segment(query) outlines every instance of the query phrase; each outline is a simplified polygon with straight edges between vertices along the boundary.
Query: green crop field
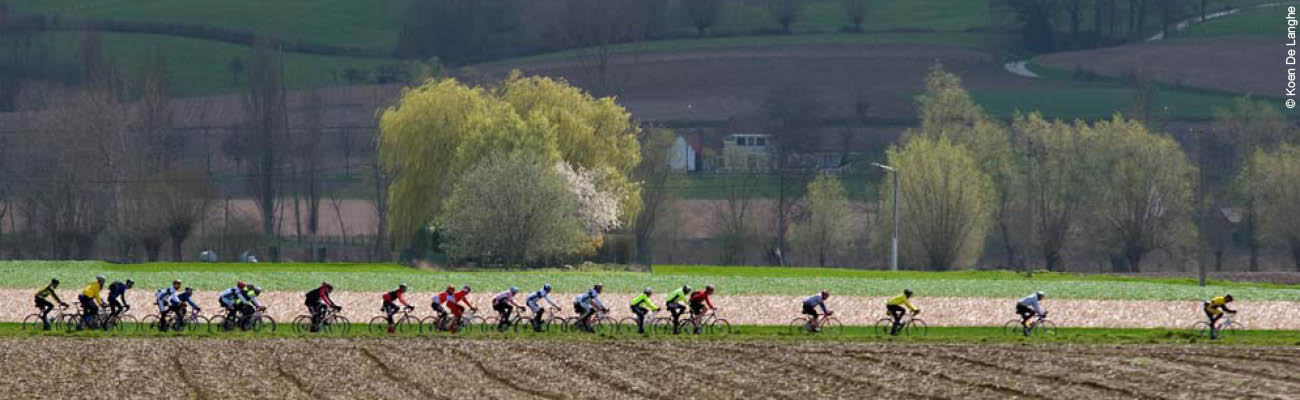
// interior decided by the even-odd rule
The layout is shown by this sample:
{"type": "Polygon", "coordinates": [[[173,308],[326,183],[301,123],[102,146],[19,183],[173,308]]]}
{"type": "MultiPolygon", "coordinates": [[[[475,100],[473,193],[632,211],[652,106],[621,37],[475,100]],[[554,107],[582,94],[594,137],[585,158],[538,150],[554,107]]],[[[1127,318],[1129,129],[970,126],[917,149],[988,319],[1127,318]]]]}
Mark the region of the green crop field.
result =
{"type": "Polygon", "coordinates": [[[161,287],[178,278],[200,290],[214,290],[228,287],[235,279],[254,282],[270,290],[308,290],[325,278],[344,291],[383,291],[402,281],[411,284],[416,291],[432,291],[450,284],[464,284],[491,288],[515,286],[527,289],[551,282],[560,293],[578,293],[595,283],[603,283],[609,291],[616,293],[635,293],[645,287],[668,288],[686,283],[698,286],[714,284],[722,295],[805,295],[825,288],[842,295],[881,296],[892,295],[910,287],[923,296],[1011,298],[1042,290],[1064,299],[1181,300],[1201,299],[1230,290],[1240,299],[1300,301],[1300,288],[1258,283],[1214,282],[1203,288],[1186,279],[1145,279],[1098,275],[1039,273],[1030,278],[1004,271],[899,272],[811,268],[656,266],[652,272],[592,271],[552,269],[508,271],[431,271],[384,264],[229,264],[167,263],[124,265],[90,262],[23,261],[0,263],[0,287],[37,289],[53,277],[74,286],[84,285],[101,273],[111,280],[135,279],[144,288],[161,287]]]}
{"type": "MultiPolygon", "coordinates": [[[[1101,83],[1088,86],[1054,89],[1011,89],[971,90],[971,97],[991,114],[1000,117],[1009,117],[1018,112],[1038,111],[1047,117],[1069,119],[1079,118],[1088,119],[1109,118],[1117,112],[1129,114],[1133,107],[1133,89],[1101,83]]],[[[1216,107],[1229,107],[1238,96],[1232,94],[1173,88],[1160,90],[1156,105],[1157,114],[1167,112],[1170,117],[1178,119],[1205,119],[1213,115],[1212,110],[1216,107]]]]}
{"type": "Polygon", "coordinates": [[[1174,36],[1174,38],[1197,38],[1235,36],[1261,36],[1283,38],[1285,33],[1285,7],[1278,6],[1246,9],[1237,13],[1189,26],[1185,31],[1174,36]]]}

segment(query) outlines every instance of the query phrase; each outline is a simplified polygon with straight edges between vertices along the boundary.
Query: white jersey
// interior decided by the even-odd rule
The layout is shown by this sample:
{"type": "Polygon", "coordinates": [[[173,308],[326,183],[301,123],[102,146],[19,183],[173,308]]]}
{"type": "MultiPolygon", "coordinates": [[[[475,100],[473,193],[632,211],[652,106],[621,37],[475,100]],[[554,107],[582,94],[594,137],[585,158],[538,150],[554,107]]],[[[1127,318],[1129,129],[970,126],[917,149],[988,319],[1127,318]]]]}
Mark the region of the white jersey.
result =
{"type": "Polygon", "coordinates": [[[1038,299],[1037,294],[1032,294],[1028,296],[1019,300],[1017,304],[1033,309],[1037,314],[1042,315],[1043,313],[1038,299]]]}

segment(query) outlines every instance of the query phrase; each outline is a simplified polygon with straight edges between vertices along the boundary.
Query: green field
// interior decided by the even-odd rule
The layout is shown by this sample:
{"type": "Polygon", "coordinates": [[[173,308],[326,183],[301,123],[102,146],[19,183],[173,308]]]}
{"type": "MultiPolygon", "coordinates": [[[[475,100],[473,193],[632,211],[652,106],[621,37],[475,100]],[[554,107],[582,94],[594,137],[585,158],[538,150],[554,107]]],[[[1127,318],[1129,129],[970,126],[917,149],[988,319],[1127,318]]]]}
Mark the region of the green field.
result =
{"type": "MultiPolygon", "coordinates": [[[[1101,83],[1088,86],[1080,85],[1072,88],[1042,89],[972,90],[971,97],[992,115],[1005,118],[1012,116],[1018,111],[1025,113],[1037,110],[1046,117],[1068,119],[1102,119],[1109,118],[1118,112],[1128,115],[1133,108],[1134,89],[1101,83]]],[[[1206,119],[1213,115],[1212,110],[1216,107],[1229,107],[1238,95],[1174,88],[1160,90],[1157,102],[1157,114],[1165,113],[1174,119],[1206,119]]]]}
{"type": "MultiPolygon", "coordinates": [[[[238,91],[238,87],[232,86],[232,75],[227,66],[233,58],[241,58],[247,66],[250,55],[250,47],[214,41],[161,35],[105,33],[101,35],[105,55],[122,67],[127,76],[133,79],[143,69],[151,53],[156,49],[164,54],[175,95],[186,96],[220,94],[238,91]]],[[[297,53],[285,53],[286,84],[290,89],[298,89],[320,86],[340,85],[343,71],[351,67],[369,72],[379,65],[389,65],[399,62],[379,59],[322,56],[297,53]]],[[[73,65],[81,35],[73,32],[53,32],[36,35],[34,40],[47,44],[55,51],[48,62],[57,65],[73,65]]],[[[240,74],[240,84],[246,78],[246,74],[240,74]]]]}
{"type": "Polygon", "coordinates": [[[1285,7],[1277,7],[1254,8],[1243,10],[1237,13],[1189,26],[1185,31],[1174,36],[1178,38],[1197,38],[1235,36],[1259,36],[1283,38],[1285,34],[1285,7]]]}
{"type": "Polygon", "coordinates": [[[453,336],[449,333],[414,332],[398,334],[370,333],[364,324],[353,324],[347,334],[336,333],[324,334],[295,333],[288,324],[280,323],[275,332],[210,332],[204,327],[194,331],[161,333],[155,330],[130,327],[114,332],[95,331],[69,332],[54,330],[47,332],[36,329],[22,329],[18,323],[0,323],[0,337],[63,337],[70,338],[173,337],[246,340],[297,339],[312,337],[347,338],[392,338],[414,340],[431,337],[446,338],[453,337],[477,340],[536,341],[626,341],[630,340],[689,342],[769,341],[774,342],[859,342],[959,344],[1026,344],[1113,345],[1140,344],[1197,344],[1223,346],[1300,346],[1300,331],[1252,330],[1232,333],[1219,340],[1212,342],[1186,331],[1163,329],[1060,328],[1053,336],[1026,337],[1006,334],[1000,327],[930,327],[926,336],[879,336],[869,327],[848,326],[838,335],[810,335],[790,332],[788,327],[737,325],[731,334],[695,335],[658,335],[642,336],[631,332],[594,334],[555,331],[538,334],[527,332],[500,333],[473,329],[453,336]]]}
{"type": "Polygon", "coordinates": [[[1215,282],[1202,289],[1191,279],[1145,279],[1100,275],[1040,273],[1031,278],[1005,271],[903,272],[813,268],[655,266],[652,272],[578,271],[555,269],[510,271],[450,272],[420,270],[388,264],[174,264],[168,263],[125,265],[90,262],[25,261],[0,263],[1,288],[40,288],[52,277],[58,278],[70,288],[84,286],[100,273],[112,280],[134,279],[143,288],[160,288],[176,278],[199,290],[216,290],[228,287],[236,280],[250,281],[270,290],[307,290],[317,286],[323,278],[345,291],[383,291],[404,281],[420,292],[437,290],[451,284],[466,284],[491,290],[513,286],[528,290],[551,282],[559,293],[579,293],[594,283],[602,283],[613,293],[635,293],[647,286],[665,289],[685,283],[700,286],[711,284],[717,286],[721,295],[806,295],[825,288],[840,295],[883,296],[896,294],[905,288],[912,288],[921,296],[1013,298],[1041,289],[1054,298],[1073,299],[1157,300],[1197,300],[1230,291],[1239,299],[1255,301],[1269,300],[1300,301],[1300,288],[1258,283],[1215,282]]]}

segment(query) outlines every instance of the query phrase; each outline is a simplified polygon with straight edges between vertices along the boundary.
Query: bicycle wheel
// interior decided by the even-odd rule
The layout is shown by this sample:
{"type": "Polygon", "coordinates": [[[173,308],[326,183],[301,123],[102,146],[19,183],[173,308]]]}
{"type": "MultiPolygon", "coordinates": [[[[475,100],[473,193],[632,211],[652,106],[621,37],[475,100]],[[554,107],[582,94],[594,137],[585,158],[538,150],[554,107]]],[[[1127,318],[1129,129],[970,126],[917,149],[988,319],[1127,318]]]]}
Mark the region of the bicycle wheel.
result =
{"type": "Polygon", "coordinates": [[[893,319],[887,317],[879,319],[874,323],[873,328],[873,333],[877,336],[884,336],[892,334],[893,324],[893,319]]]}
{"type": "Polygon", "coordinates": [[[133,326],[138,326],[139,322],[134,316],[128,315],[119,315],[113,320],[111,326],[110,324],[112,330],[119,331],[126,329],[128,325],[133,326]]]}
{"type": "Polygon", "coordinates": [[[371,319],[367,325],[368,327],[367,332],[371,334],[378,334],[387,333],[389,325],[386,317],[380,316],[376,316],[371,319]]]}
{"type": "Polygon", "coordinates": [[[72,332],[78,330],[82,322],[83,318],[83,314],[65,314],[61,316],[56,324],[57,329],[67,332],[72,332]]]}
{"type": "Polygon", "coordinates": [[[618,320],[614,327],[614,332],[619,334],[630,333],[635,333],[637,330],[637,319],[634,317],[625,317],[618,320]]]}
{"type": "Polygon", "coordinates": [[[793,335],[806,334],[808,321],[806,317],[799,317],[793,319],[787,326],[787,334],[793,335]]]}
{"type": "Polygon", "coordinates": [[[271,332],[275,332],[277,328],[277,323],[271,316],[262,315],[252,321],[251,325],[252,331],[259,332],[265,330],[271,332]]]}
{"type": "Polygon", "coordinates": [[[160,331],[160,320],[159,316],[155,315],[148,315],[139,321],[138,325],[137,323],[138,330],[151,330],[160,331]]]}
{"type": "Polygon", "coordinates": [[[341,315],[335,315],[329,318],[330,323],[327,325],[328,329],[328,333],[343,335],[347,335],[350,331],[352,323],[347,318],[341,315]]]}
{"type": "Polygon", "coordinates": [[[1036,324],[1030,334],[1036,335],[1055,336],[1057,333],[1057,328],[1055,323],[1049,320],[1043,320],[1036,324]]]}
{"type": "Polygon", "coordinates": [[[841,321],[834,317],[829,317],[818,326],[822,333],[828,335],[839,336],[843,334],[843,325],[841,321]]]}
{"type": "Polygon", "coordinates": [[[1016,319],[1012,319],[1003,324],[1002,329],[1005,335],[1011,336],[1020,335],[1024,336],[1024,330],[1020,320],[1016,319]]]}
{"type": "Polygon", "coordinates": [[[908,324],[903,327],[906,335],[913,336],[926,336],[928,333],[928,325],[925,321],[918,318],[912,318],[908,324]]]}
{"type": "Polygon", "coordinates": [[[729,335],[733,332],[730,323],[726,319],[718,318],[710,322],[706,327],[706,333],[710,334],[729,335]]]}
{"type": "Polygon", "coordinates": [[[1225,323],[1219,328],[1220,336],[1226,336],[1233,335],[1245,330],[1244,325],[1235,321],[1230,321],[1229,323],[1225,323]]]}
{"type": "Polygon", "coordinates": [[[207,324],[207,328],[209,332],[215,333],[224,332],[228,332],[231,327],[228,323],[225,315],[216,315],[208,319],[207,324]]]}
{"type": "Polygon", "coordinates": [[[26,330],[33,330],[43,328],[44,324],[42,321],[42,318],[40,314],[30,314],[22,319],[21,329],[26,330]]]}
{"type": "MultiPolygon", "coordinates": [[[[299,334],[308,333],[310,332],[311,318],[309,315],[297,315],[292,322],[293,328],[294,333],[299,334]]],[[[209,326],[211,326],[211,318],[209,321],[209,326]]],[[[212,319],[218,318],[214,316],[212,319]]]]}
{"type": "Polygon", "coordinates": [[[1208,322],[1204,321],[1200,321],[1191,325],[1191,326],[1188,330],[1188,335],[1192,337],[1197,337],[1208,338],[1210,335],[1210,326],[1208,322]]]}

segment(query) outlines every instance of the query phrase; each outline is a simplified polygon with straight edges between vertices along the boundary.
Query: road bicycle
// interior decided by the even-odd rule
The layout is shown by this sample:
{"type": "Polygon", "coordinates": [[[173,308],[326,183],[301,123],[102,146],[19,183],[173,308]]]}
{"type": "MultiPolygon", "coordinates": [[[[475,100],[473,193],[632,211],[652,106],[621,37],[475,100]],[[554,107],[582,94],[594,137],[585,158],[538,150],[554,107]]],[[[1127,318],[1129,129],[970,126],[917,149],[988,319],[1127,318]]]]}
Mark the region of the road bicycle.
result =
{"type": "Polygon", "coordinates": [[[1028,336],[1039,335],[1054,336],[1057,332],[1057,327],[1055,323],[1047,319],[1047,313],[1045,312],[1036,317],[1029,325],[1028,331],[1021,325],[1022,320],[1018,318],[1014,318],[1004,323],[1002,331],[1007,335],[1023,335],[1028,336]]]}
{"type": "Polygon", "coordinates": [[[823,334],[839,336],[843,333],[843,324],[839,319],[828,314],[821,314],[817,319],[817,329],[812,329],[809,317],[803,316],[795,318],[789,323],[787,331],[790,335],[801,334],[823,334]]]}
{"type": "Polygon", "coordinates": [[[478,310],[472,309],[462,313],[461,317],[457,323],[455,333],[459,333],[464,334],[476,328],[480,328],[486,324],[486,319],[476,315],[478,310]]]}
{"type": "MultiPolygon", "coordinates": [[[[638,320],[636,316],[621,318],[616,325],[616,332],[621,333],[633,333],[637,332],[638,320]]],[[[656,321],[660,319],[658,316],[659,310],[655,310],[647,313],[644,318],[644,331],[647,333],[655,333],[656,321]]],[[[669,320],[668,324],[671,324],[671,320],[669,320]]]]}
{"type": "MultiPolygon", "coordinates": [[[[246,322],[247,326],[240,326],[241,318],[237,316],[239,312],[214,315],[207,320],[207,324],[209,332],[228,332],[238,330],[259,332],[264,330],[275,332],[278,327],[277,322],[271,317],[265,314],[265,307],[259,307],[246,317],[246,322]]],[[[308,324],[310,321],[310,316],[308,316],[308,324]]]]}
{"type": "MultiPolygon", "coordinates": [[[[608,315],[608,309],[597,311],[590,316],[586,332],[595,333],[603,333],[608,329],[612,329],[617,330],[617,321],[608,315]]],[[[581,314],[565,319],[565,331],[583,331],[581,324],[581,314]]]]}
{"type": "Polygon", "coordinates": [[[1234,321],[1236,313],[1226,313],[1222,321],[1217,324],[1217,326],[1212,328],[1209,321],[1199,321],[1191,325],[1189,331],[1190,335],[1197,337],[1212,338],[1217,338],[1221,337],[1245,330],[1244,324],[1234,321]]]}
{"type": "Polygon", "coordinates": [[[652,331],[657,334],[667,334],[680,332],[680,329],[687,324],[687,320],[691,317],[688,315],[679,316],[678,322],[675,324],[670,311],[665,315],[656,317],[652,320],[647,320],[647,322],[652,327],[652,331]]]}
{"type": "Polygon", "coordinates": [[[117,312],[105,312],[107,307],[101,306],[100,311],[90,322],[90,326],[86,326],[85,315],[85,306],[79,306],[79,312],[72,314],[63,314],[61,317],[61,323],[66,331],[78,331],[86,328],[121,331],[127,325],[134,325],[138,326],[138,322],[134,316],[124,314],[130,310],[130,306],[125,306],[117,312]]]}
{"type": "Polygon", "coordinates": [[[398,312],[393,314],[393,323],[391,332],[387,315],[382,315],[371,318],[368,324],[368,332],[372,334],[386,333],[399,333],[403,334],[417,332],[421,330],[421,323],[419,318],[410,314],[414,307],[404,307],[398,312]]]}
{"type": "Polygon", "coordinates": [[[731,334],[732,330],[729,321],[723,318],[717,317],[717,310],[712,310],[704,314],[694,316],[682,322],[683,327],[690,327],[695,334],[699,334],[702,332],[706,334],[731,334]]]}
{"type": "Polygon", "coordinates": [[[66,305],[61,305],[51,310],[42,320],[42,314],[38,312],[25,316],[22,321],[21,329],[26,330],[45,329],[47,323],[51,330],[62,318],[65,314],[64,311],[69,307],[66,305]]]}
{"type": "MultiPolygon", "coordinates": [[[[189,312],[185,312],[181,318],[174,317],[168,321],[170,331],[181,331],[183,330],[194,331],[207,322],[206,318],[198,314],[198,311],[190,309],[189,312]]],[[[155,314],[151,314],[141,319],[137,326],[137,330],[161,330],[161,315],[155,314]]]]}
{"type": "MultiPolygon", "coordinates": [[[[549,332],[552,326],[563,326],[565,322],[565,318],[557,316],[561,308],[552,306],[547,308],[549,316],[544,315],[540,326],[538,327],[541,332],[549,332]]],[[[535,314],[522,315],[522,311],[515,320],[513,324],[513,329],[517,332],[521,330],[530,331],[534,331],[533,321],[535,314]]]]}
{"type": "Polygon", "coordinates": [[[489,332],[496,331],[503,332],[506,330],[512,330],[517,331],[517,328],[520,324],[527,323],[522,316],[525,308],[521,306],[515,308],[504,326],[501,323],[500,316],[492,316],[484,318],[484,322],[480,327],[481,332],[489,332]]]}
{"type": "MultiPolygon", "coordinates": [[[[333,308],[327,307],[322,313],[319,328],[319,332],[328,333],[336,333],[345,335],[349,332],[351,325],[350,321],[333,308]]],[[[312,316],[309,314],[300,314],[295,317],[292,324],[295,333],[311,333],[312,316]]]]}
{"type": "Polygon", "coordinates": [[[880,336],[890,335],[897,336],[925,336],[928,332],[928,324],[923,320],[917,317],[920,312],[912,312],[902,319],[896,333],[894,331],[894,320],[893,316],[887,313],[885,317],[877,320],[874,324],[874,331],[875,335],[880,336]]]}

